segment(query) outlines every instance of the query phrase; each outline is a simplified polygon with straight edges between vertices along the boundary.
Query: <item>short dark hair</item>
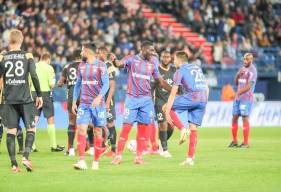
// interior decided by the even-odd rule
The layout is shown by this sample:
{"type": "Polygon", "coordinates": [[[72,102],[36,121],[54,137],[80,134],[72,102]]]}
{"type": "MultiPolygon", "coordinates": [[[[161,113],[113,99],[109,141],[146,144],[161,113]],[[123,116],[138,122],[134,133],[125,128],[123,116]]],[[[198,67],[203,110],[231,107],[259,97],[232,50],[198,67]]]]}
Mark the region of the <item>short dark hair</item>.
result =
{"type": "Polygon", "coordinates": [[[45,60],[50,60],[51,58],[51,57],[50,53],[46,52],[42,54],[40,58],[40,60],[47,61],[45,60]]]}
{"type": "Polygon", "coordinates": [[[186,61],[187,63],[188,59],[188,54],[184,51],[176,51],[175,55],[177,55],[175,56],[183,61],[186,61]]]}
{"type": "Polygon", "coordinates": [[[73,60],[77,60],[81,59],[81,50],[75,50],[72,55],[71,59],[73,60]]]}
{"type": "Polygon", "coordinates": [[[100,51],[104,51],[108,52],[108,49],[104,46],[102,46],[98,48],[100,51]]]}
{"type": "Polygon", "coordinates": [[[161,52],[161,56],[163,54],[171,54],[170,51],[166,50],[164,50],[161,52]]]}
{"type": "Polygon", "coordinates": [[[83,47],[91,50],[94,52],[98,51],[97,50],[97,45],[96,47],[95,43],[89,42],[91,43],[87,43],[83,44],[83,47]]]}
{"type": "Polygon", "coordinates": [[[142,48],[150,46],[153,46],[153,43],[150,41],[144,41],[143,43],[142,41],[141,48],[142,48]]]}

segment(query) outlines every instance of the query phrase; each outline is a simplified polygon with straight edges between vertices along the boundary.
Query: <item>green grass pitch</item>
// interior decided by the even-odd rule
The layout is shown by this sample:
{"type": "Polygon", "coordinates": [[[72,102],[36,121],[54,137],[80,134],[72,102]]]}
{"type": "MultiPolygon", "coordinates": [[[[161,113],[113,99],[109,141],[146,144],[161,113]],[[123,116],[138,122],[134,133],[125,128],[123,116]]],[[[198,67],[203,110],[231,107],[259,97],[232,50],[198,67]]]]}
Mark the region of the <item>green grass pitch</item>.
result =
{"type": "MultiPolygon", "coordinates": [[[[99,171],[93,171],[89,169],[85,171],[77,171],[72,168],[72,164],[77,161],[77,157],[71,158],[64,156],[63,153],[51,153],[48,147],[48,139],[47,132],[43,130],[38,130],[37,145],[40,151],[31,155],[35,172],[29,173],[23,168],[21,173],[17,174],[10,173],[10,164],[6,150],[5,142],[2,142],[0,158],[0,192],[27,192],[36,191],[41,192],[74,191],[72,192],[101,191],[113,192],[124,191],[133,191],[137,192],[146,191],[158,191],[162,192],[166,191],[175,192],[187,191],[210,192],[231,192],[229,191],[262,192],[281,191],[281,127],[277,128],[252,128],[250,140],[251,148],[247,149],[232,149],[226,148],[230,141],[230,133],[229,129],[204,128],[199,130],[199,134],[195,164],[193,167],[181,167],[179,163],[184,160],[187,148],[186,143],[181,146],[177,145],[178,132],[177,130],[169,142],[170,150],[174,158],[169,159],[165,159],[159,156],[144,156],[146,165],[133,165],[134,155],[126,150],[123,157],[123,163],[118,166],[114,166],[110,165],[111,159],[102,157],[99,171]]],[[[66,143],[66,131],[61,129],[57,131],[58,144],[62,144],[66,143]]],[[[92,157],[88,156],[87,161],[89,168],[91,164],[92,157]]],[[[133,137],[135,133],[132,132],[130,136],[133,137]]],[[[240,128],[240,141],[242,137],[240,128]]]]}

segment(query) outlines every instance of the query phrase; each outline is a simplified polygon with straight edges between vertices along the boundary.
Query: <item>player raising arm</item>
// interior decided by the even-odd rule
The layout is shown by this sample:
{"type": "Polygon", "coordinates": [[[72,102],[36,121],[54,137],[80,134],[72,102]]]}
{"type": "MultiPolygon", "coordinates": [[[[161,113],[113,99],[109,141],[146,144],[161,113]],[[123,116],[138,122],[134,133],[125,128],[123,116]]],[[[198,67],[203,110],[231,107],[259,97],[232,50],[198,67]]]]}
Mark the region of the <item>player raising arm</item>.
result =
{"type": "Polygon", "coordinates": [[[118,67],[126,67],[128,70],[128,88],[126,96],[125,105],[125,109],[123,117],[123,127],[119,137],[116,156],[112,163],[114,165],[120,164],[122,160],[122,154],[134,121],[138,123],[136,141],[137,139],[137,150],[136,157],[134,162],[137,164],[143,164],[142,153],[145,148],[146,135],[146,131],[149,130],[152,125],[154,118],[154,110],[153,103],[151,95],[151,89],[150,82],[153,77],[162,87],[168,91],[170,91],[171,87],[168,84],[160,75],[158,70],[159,62],[157,58],[152,56],[154,50],[153,43],[146,41],[142,43],[141,49],[141,53],[134,56],[129,56],[118,62],[113,54],[112,59],[114,65],[118,67]]]}

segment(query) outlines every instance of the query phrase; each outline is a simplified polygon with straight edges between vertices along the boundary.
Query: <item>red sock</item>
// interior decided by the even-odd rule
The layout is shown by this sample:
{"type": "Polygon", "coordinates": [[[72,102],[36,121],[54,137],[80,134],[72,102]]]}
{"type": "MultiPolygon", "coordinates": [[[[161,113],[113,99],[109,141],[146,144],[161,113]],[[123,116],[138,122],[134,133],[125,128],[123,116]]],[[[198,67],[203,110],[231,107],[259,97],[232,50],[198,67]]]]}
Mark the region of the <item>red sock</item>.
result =
{"type": "Polygon", "coordinates": [[[131,130],[132,126],[131,124],[123,124],[123,128],[122,128],[118,142],[117,151],[117,155],[122,155],[122,153],[124,150],[125,145],[128,139],[128,136],[131,130]]]}
{"type": "Polygon", "coordinates": [[[247,145],[248,144],[248,140],[249,136],[250,126],[248,121],[244,121],[246,122],[243,122],[243,130],[244,142],[243,143],[247,145]]]}
{"type": "Polygon", "coordinates": [[[171,119],[173,120],[173,124],[180,130],[184,128],[184,126],[181,121],[178,117],[175,111],[171,110],[170,113],[171,119]]]}
{"type": "Polygon", "coordinates": [[[85,160],[85,151],[86,143],[86,139],[85,135],[82,135],[78,134],[77,141],[78,141],[77,146],[78,151],[80,159],[81,160],[85,160]]]}
{"type": "Polygon", "coordinates": [[[145,130],[149,129],[150,125],[140,124],[138,122],[137,130],[137,134],[136,138],[137,142],[137,154],[136,152],[137,157],[141,157],[142,155],[143,150],[145,149],[146,141],[146,135],[147,131],[145,130]]]}
{"type": "Polygon", "coordinates": [[[238,122],[232,122],[232,139],[234,143],[238,143],[237,135],[238,131],[238,122]]]}
{"type": "Polygon", "coordinates": [[[189,146],[188,157],[193,159],[194,157],[196,147],[197,141],[197,130],[191,130],[189,142],[189,146]]]}
{"type": "Polygon", "coordinates": [[[101,154],[102,148],[102,146],[103,138],[99,138],[95,137],[94,140],[94,151],[95,149],[94,157],[94,161],[98,161],[101,154]]]}
{"type": "Polygon", "coordinates": [[[150,125],[150,136],[149,134],[150,138],[150,143],[151,141],[152,149],[153,151],[157,151],[158,150],[158,146],[156,140],[156,128],[155,123],[154,123],[150,125]]]}

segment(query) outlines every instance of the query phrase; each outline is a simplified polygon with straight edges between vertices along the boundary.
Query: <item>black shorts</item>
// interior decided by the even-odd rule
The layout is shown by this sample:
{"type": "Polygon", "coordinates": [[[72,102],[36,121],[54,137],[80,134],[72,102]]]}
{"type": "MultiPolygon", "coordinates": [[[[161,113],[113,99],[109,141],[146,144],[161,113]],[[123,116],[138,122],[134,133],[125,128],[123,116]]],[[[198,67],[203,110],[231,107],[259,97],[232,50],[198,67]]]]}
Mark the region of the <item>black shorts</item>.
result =
{"type": "Polygon", "coordinates": [[[26,128],[34,128],[35,126],[35,120],[34,107],[34,103],[28,103],[26,104],[5,104],[4,106],[5,112],[6,126],[8,129],[11,128],[18,128],[20,120],[21,117],[23,121],[26,128]]]}
{"type": "Polygon", "coordinates": [[[162,110],[162,105],[155,105],[155,111],[158,123],[159,122],[167,121],[166,120],[165,115],[162,110]]]}
{"type": "Polygon", "coordinates": [[[6,123],[6,118],[5,111],[6,113],[5,109],[5,105],[4,104],[0,104],[0,112],[1,122],[6,128],[7,121],[6,123]]]}
{"type": "MultiPolygon", "coordinates": [[[[51,92],[42,92],[43,105],[42,108],[39,109],[38,110],[34,104],[35,115],[38,116],[40,116],[43,110],[44,117],[48,119],[49,118],[54,116],[54,111],[53,98],[51,92]]],[[[32,97],[33,95],[34,100],[36,100],[36,92],[32,92],[32,97]]]]}
{"type": "Polygon", "coordinates": [[[107,121],[111,121],[116,119],[115,106],[113,105],[114,106],[110,106],[110,109],[107,113],[107,121]]]}

